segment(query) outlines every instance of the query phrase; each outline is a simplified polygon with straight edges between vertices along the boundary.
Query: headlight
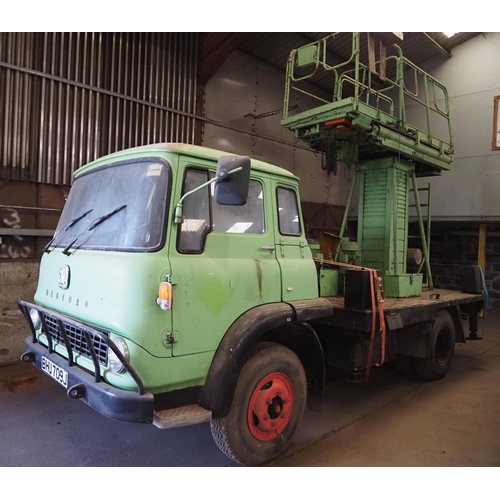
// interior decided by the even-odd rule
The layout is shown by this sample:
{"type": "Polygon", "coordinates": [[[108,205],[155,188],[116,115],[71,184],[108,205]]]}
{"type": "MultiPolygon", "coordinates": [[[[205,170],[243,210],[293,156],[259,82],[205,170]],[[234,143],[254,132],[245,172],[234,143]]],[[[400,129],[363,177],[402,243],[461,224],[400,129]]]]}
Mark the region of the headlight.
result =
{"type": "MultiPolygon", "coordinates": [[[[118,359],[117,355],[110,349],[108,349],[108,359],[110,367],[114,372],[120,374],[126,371],[125,367],[122,362],[118,359]]],[[[130,357],[128,348],[126,343],[122,338],[118,338],[113,341],[115,345],[121,353],[127,362],[129,361],[130,357]]]]}
{"type": "Polygon", "coordinates": [[[41,326],[41,320],[39,312],[35,309],[31,309],[29,313],[32,322],[35,330],[38,330],[41,326]]]}

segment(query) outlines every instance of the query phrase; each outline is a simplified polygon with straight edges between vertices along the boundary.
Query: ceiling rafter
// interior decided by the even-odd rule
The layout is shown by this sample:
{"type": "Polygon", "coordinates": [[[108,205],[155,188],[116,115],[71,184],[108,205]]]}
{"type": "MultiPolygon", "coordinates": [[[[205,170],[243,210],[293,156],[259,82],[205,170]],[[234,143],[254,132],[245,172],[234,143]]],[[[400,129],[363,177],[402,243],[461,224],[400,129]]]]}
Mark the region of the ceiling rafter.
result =
{"type": "MultiPolygon", "coordinates": [[[[305,44],[314,42],[328,35],[328,33],[313,32],[307,33],[294,33],[254,33],[239,45],[238,50],[265,63],[282,71],[286,71],[286,63],[288,56],[292,50],[305,44]]],[[[403,40],[396,44],[402,49],[404,56],[418,66],[435,57],[451,57],[451,49],[480,33],[458,33],[448,39],[443,33],[403,32],[403,40]]],[[[351,56],[351,34],[340,32],[336,38],[336,42],[326,49],[329,56],[336,56],[345,61],[351,56]]],[[[317,87],[326,91],[331,91],[331,82],[327,74],[318,75],[312,77],[309,82],[317,87]]],[[[362,33],[361,44],[361,55],[363,59],[367,59],[368,50],[366,40],[366,33],[362,33]]],[[[387,56],[396,55],[395,49],[388,44],[387,49],[387,56]]]]}
{"type": "Polygon", "coordinates": [[[200,71],[199,75],[201,84],[205,85],[222,65],[237,47],[252,34],[250,33],[231,33],[211,32],[209,33],[204,33],[201,39],[201,48],[200,71]]]}

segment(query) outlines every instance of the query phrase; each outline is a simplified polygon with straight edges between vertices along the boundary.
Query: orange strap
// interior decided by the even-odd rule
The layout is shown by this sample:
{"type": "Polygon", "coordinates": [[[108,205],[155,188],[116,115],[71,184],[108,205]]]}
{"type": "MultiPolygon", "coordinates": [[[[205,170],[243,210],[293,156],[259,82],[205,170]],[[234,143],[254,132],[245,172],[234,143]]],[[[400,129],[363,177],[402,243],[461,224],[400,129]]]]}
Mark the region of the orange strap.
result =
{"type": "Polygon", "coordinates": [[[374,269],[338,262],[337,261],[314,258],[314,262],[324,263],[342,267],[370,271],[370,284],[372,311],[372,323],[370,341],[366,371],[365,382],[368,382],[370,371],[373,352],[376,326],[376,317],[378,311],[381,333],[381,361],[375,365],[380,366],[385,362],[385,352],[386,332],[385,321],[383,311],[383,300],[375,290],[375,283],[377,283],[377,287],[380,287],[378,271],[374,269]]]}

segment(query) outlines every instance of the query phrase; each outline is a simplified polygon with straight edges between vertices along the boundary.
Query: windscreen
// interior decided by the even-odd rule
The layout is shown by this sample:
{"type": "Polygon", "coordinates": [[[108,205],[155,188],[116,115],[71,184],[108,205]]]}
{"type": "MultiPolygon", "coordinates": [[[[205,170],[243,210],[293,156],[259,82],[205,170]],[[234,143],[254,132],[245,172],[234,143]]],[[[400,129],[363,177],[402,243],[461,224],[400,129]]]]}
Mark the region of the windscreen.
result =
{"type": "Polygon", "coordinates": [[[169,169],[165,163],[157,159],[149,159],[129,162],[103,167],[82,175],[75,179],[57,227],[53,243],[54,246],[66,248],[71,244],[72,251],[79,248],[140,251],[154,250],[162,244],[164,234],[169,178],[169,169]]]}

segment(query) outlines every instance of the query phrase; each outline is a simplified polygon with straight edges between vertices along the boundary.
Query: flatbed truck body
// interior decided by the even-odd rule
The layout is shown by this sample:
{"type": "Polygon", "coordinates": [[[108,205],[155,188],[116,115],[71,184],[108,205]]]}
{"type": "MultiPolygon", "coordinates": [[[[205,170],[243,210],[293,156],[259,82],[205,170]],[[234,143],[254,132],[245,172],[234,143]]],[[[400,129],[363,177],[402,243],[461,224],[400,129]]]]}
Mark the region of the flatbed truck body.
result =
{"type": "Polygon", "coordinates": [[[327,42],[344,36],[338,33],[292,52],[288,62],[283,125],[323,155],[325,171],[336,174],[337,160],[356,164],[337,247],[319,253],[315,242],[308,241],[301,210],[298,178],[284,169],[250,158],[192,145],[169,143],[133,148],[103,157],[78,170],[53,239],[45,246],[34,303],[18,302],[31,330],[22,358],[56,380],[72,399],[78,399],[112,419],[152,424],[163,429],[209,421],[213,437],[223,454],[245,465],[263,465],[281,456],[292,440],[307,405],[320,411],[327,366],[331,366],[352,381],[368,382],[371,369],[386,362],[430,380],[442,379],[450,369],[456,342],[466,342],[463,314],[469,319],[469,338],[477,337],[477,312],[485,306],[482,286],[476,282],[469,293],[433,289],[429,257],[430,216],[424,229],[416,177],[439,175],[450,168],[453,153],[447,92],[443,85],[403,58],[400,49],[386,59],[395,65],[395,76],[373,79],[372,72],[386,64],[361,62],[360,33],[353,34],[351,60],[333,67],[326,62],[327,42]],[[288,114],[289,98],[299,88],[308,67],[312,76],[320,68],[334,76],[333,101],[294,116],[288,114]],[[358,177],[360,189],[357,243],[344,237],[350,203],[358,177]],[[422,249],[408,249],[408,226],[411,190],[415,199],[422,249]],[[419,130],[407,121],[406,100],[417,100],[426,114],[427,130],[419,130]],[[404,73],[408,68],[433,91],[422,101],[406,86],[404,73]],[[446,123],[450,140],[439,139],[430,132],[430,117],[435,114],[446,123]],[[408,273],[410,257],[419,270],[408,273]],[[441,91],[445,109],[436,105],[441,91]]]}
{"type": "Polygon", "coordinates": [[[404,356],[427,378],[441,378],[450,367],[455,341],[464,341],[461,314],[473,316],[483,304],[483,295],[433,290],[415,298],[377,300],[377,309],[354,310],[346,308],[342,296],[322,296],[320,281],[324,265],[316,260],[307,241],[300,208],[297,178],[284,170],[238,156],[188,145],[164,144],[125,151],[97,161],[79,171],[54,238],[47,246],[42,260],[35,303],[19,302],[31,330],[22,359],[33,364],[62,385],[71,399],[79,399],[109,418],[153,424],[163,429],[210,420],[215,442],[228,457],[247,465],[262,465],[279,456],[289,446],[306,405],[319,410],[327,365],[339,368],[352,380],[363,381],[372,366],[404,356]],[[241,164],[246,168],[245,203],[239,206],[240,180],[234,185],[227,181],[241,164]],[[212,185],[220,183],[225,190],[221,199],[212,185]]]}

